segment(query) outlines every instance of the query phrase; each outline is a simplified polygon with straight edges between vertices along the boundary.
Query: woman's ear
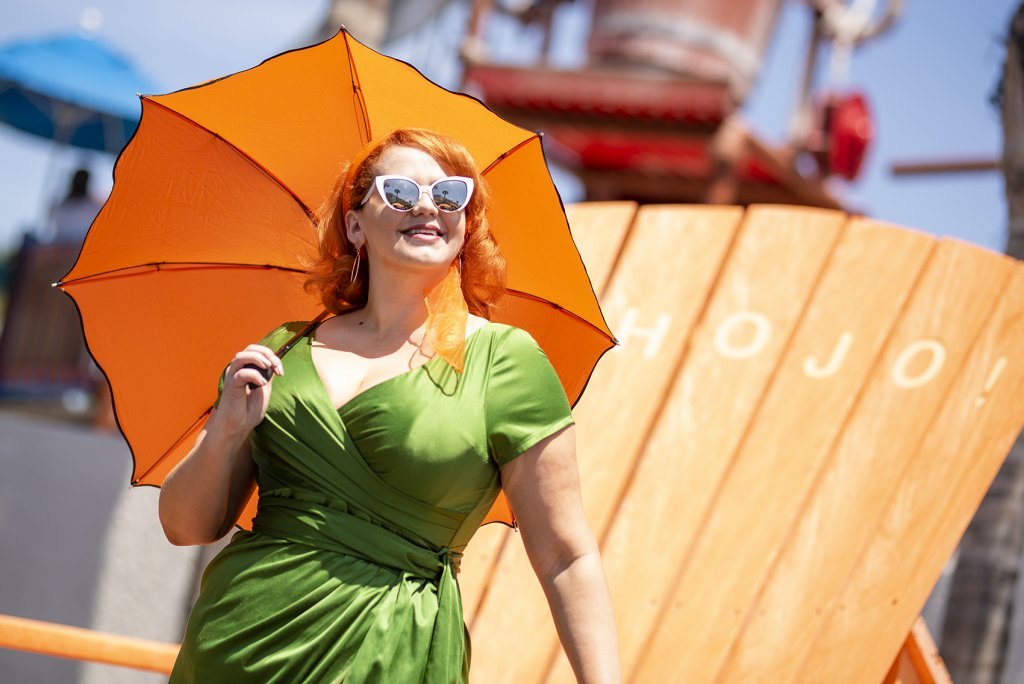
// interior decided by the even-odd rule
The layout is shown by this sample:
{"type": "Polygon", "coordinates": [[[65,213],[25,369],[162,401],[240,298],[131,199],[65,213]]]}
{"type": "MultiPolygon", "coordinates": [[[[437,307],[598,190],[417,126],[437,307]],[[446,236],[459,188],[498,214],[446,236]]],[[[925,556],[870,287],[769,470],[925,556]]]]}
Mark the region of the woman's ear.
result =
{"type": "Polygon", "coordinates": [[[361,244],[366,241],[359,221],[359,218],[354,210],[348,210],[345,215],[345,224],[346,236],[349,242],[354,245],[361,244]]]}

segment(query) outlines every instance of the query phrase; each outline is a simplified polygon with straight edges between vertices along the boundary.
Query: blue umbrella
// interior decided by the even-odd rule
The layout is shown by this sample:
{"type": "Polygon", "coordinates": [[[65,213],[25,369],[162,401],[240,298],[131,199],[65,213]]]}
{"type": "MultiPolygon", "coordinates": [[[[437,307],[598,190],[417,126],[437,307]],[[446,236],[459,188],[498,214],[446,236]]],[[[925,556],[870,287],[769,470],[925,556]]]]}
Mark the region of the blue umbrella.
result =
{"type": "Polygon", "coordinates": [[[108,47],[99,39],[72,34],[0,44],[0,121],[24,131],[74,147],[116,153],[127,143],[138,123],[141,107],[136,94],[157,90],[127,60],[108,47]]]}

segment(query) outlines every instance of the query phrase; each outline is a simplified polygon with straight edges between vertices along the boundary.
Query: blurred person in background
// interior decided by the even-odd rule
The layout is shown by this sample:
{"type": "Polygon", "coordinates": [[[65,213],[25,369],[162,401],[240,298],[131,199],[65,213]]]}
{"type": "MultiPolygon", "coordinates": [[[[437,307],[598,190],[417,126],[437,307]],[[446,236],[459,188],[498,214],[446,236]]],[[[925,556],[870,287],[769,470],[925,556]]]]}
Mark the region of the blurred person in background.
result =
{"type": "Polygon", "coordinates": [[[90,172],[83,168],[79,168],[72,175],[68,192],[65,198],[51,209],[50,218],[53,240],[58,243],[71,244],[81,244],[103,203],[89,193],[90,172]]]}

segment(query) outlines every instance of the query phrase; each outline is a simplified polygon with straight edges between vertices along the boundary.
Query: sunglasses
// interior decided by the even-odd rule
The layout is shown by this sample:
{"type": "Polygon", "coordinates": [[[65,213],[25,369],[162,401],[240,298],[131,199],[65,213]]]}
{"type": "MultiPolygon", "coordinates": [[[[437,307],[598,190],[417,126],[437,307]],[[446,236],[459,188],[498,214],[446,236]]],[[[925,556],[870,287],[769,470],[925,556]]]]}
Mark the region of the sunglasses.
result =
{"type": "Polygon", "coordinates": [[[380,196],[391,209],[401,212],[411,211],[423,193],[427,194],[436,208],[443,212],[457,212],[465,208],[473,194],[474,182],[470,177],[450,176],[442,178],[429,185],[421,185],[409,178],[397,175],[381,175],[375,177],[374,185],[370,187],[357,208],[363,207],[369,199],[375,187],[380,196]]]}

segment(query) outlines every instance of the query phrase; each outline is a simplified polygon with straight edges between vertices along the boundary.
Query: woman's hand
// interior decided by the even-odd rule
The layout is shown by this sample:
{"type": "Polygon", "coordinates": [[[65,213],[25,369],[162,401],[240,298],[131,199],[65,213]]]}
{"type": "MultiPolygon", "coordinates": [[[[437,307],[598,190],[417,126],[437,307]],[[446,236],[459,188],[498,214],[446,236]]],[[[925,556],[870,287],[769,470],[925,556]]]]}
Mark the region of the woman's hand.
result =
{"type": "Polygon", "coordinates": [[[271,390],[271,382],[259,371],[266,369],[279,376],[284,374],[281,361],[272,350],[262,345],[252,344],[235,355],[225,372],[223,389],[216,414],[217,427],[232,435],[246,434],[262,421],[268,406],[271,390]]]}
{"type": "Polygon", "coordinates": [[[217,540],[231,529],[255,487],[255,468],[248,439],[250,431],[263,420],[270,399],[271,383],[260,371],[267,369],[277,375],[283,375],[283,365],[271,349],[254,343],[235,355],[225,372],[223,388],[218,406],[212,413],[190,453],[172,469],[165,479],[160,493],[159,510],[161,523],[169,542],[178,545],[206,544],[217,540]]]}

